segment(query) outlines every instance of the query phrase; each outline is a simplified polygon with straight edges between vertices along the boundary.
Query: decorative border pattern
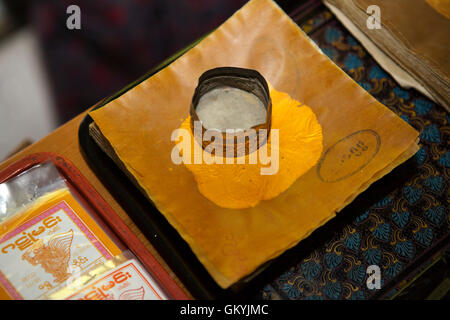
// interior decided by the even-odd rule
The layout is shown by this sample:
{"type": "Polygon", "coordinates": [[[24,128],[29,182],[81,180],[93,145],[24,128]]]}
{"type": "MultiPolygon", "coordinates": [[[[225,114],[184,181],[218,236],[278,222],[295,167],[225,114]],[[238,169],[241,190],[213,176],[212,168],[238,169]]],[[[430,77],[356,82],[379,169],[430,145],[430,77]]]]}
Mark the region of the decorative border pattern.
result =
{"type": "Polygon", "coordinates": [[[435,257],[450,249],[448,184],[450,173],[450,152],[448,146],[450,132],[449,115],[444,109],[415,90],[402,88],[383,70],[357,41],[320,1],[310,1],[311,10],[304,8],[305,16],[300,13],[293,18],[331,60],[378,100],[420,132],[420,149],[414,157],[394,170],[380,181],[375,183],[351,204],[342,211],[330,222],[303,241],[295,248],[299,253],[291,266],[259,292],[256,298],[271,299],[392,299],[435,257]],[[369,290],[366,285],[368,265],[378,265],[381,270],[381,290],[369,290]]]}

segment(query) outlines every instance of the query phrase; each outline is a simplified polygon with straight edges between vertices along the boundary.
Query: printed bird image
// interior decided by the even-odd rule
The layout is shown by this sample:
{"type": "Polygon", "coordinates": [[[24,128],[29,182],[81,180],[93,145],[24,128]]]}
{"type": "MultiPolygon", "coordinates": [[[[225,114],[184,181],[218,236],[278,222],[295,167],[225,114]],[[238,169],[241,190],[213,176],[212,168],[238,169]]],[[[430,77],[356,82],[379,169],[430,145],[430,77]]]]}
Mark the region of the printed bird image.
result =
{"type": "Polygon", "coordinates": [[[52,236],[46,243],[41,239],[37,242],[28,250],[23,254],[22,259],[27,261],[34,266],[40,265],[45,271],[54,277],[53,281],[57,283],[61,283],[68,279],[71,275],[69,271],[70,250],[73,238],[73,230],[52,236]]]}

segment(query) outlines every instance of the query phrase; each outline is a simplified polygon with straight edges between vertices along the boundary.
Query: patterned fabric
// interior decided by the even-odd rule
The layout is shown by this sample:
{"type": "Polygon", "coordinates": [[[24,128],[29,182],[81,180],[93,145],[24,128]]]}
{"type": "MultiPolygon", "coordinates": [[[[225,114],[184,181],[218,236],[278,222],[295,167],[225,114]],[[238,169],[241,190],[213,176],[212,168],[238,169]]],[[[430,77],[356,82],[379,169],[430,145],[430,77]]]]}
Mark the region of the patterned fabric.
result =
{"type": "MultiPolygon", "coordinates": [[[[318,6],[316,1],[311,1],[316,8],[314,16],[299,25],[335,63],[372,95],[420,132],[420,149],[414,157],[369,188],[350,205],[338,214],[336,218],[297,246],[293,253],[299,252],[296,263],[264,288],[259,297],[266,299],[351,299],[392,298],[402,288],[401,280],[409,280],[432,263],[430,257],[443,248],[448,247],[449,231],[449,215],[448,184],[450,160],[448,148],[450,129],[448,112],[416,91],[402,88],[391,78],[323,5],[318,6]],[[369,265],[379,265],[381,272],[381,290],[369,290],[366,284],[367,276],[366,271],[369,265]]],[[[301,21],[301,17],[295,17],[296,21],[301,21]]]]}

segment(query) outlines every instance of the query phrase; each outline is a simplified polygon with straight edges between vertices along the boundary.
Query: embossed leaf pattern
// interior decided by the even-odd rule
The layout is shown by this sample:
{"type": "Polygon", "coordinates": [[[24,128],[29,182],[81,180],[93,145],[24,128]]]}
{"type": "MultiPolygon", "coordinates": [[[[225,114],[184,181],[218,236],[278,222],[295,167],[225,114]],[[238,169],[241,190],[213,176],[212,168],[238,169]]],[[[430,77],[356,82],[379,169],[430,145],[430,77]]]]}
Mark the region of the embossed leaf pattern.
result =
{"type": "Polygon", "coordinates": [[[362,284],[365,279],[366,273],[366,269],[363,267],[365,266],[359,265],[361,266],[356,266],[351,269],[349,273],[349,278],[360,284],[362,284]]]}
{"type": "Polygon", "coordinates": [[[370,211],[368,210],[366,211],[355,219],[355,223],[358,224],[362,222],[368,218],[370,211]]]}
{"type": "Polygon", "coordinates": [[[422,146],[417,153],[416,152],[415,159],[416,161],[419,166],[423,164],[426,158],[426,152],[424,148],[422,146]]]}
{"type": "Polygon", "coordinates": [[[378,225],[373,232],[373,235],[378,239],[385,242],[389,240],[390,232],[390,226],[388,223],[385,223],[378,225]]]}
{"type": "Polygon", "coordinates": [[[407,224],[409,220],[410,214],[409,212],[395,212],[392,214],[392,218],[395,224],[401,228],[404,228],[407,224]]]}
{"type": "Polygon", "coordinates": [[[364,90],[369,91],[372,89],[372,85],[370,83],[362,81],[359,81],[358,83],[364,90]]]}
{"type": "Polygon", "coordinates": [[[422,189],[420,189],[416,187],[407,186],[403,188],[403,192],[405,196],[405,197],[410,204],[413,204],[419,200],[422,194],[422,189]]]}
{"type": "Polygon", "coordinates": [[[364,257],[369,265],[376,265],[380,262],[382,255],[381,250],[372,248],[371,248],[364,252],[364,257]]]}
{"type": "Polygon", "coordinates": [[[410,241],[406,240],[407,241],[402,241],[398,242],[395,246],[395,251],[400,255],[406,258],[410,258],[409,259],[413,258],[414,254],[414,246],[410,241]]]}
{"type": "Polygon", "coordinates": [[[397,276],[399,274],[403,267],[403,264],[400,262],[395,262],[397,263],[390,264],[386,270],[385,269],[384,273],[388,278],[393,278],[397,276]]]}
{"type": "Polygon", "coordinates": [[[446,153],[441,156],[439,160],[439,164],[444,167],[450,167],[450,151],[447,151],[446,153]]]}
{"type": "Polygon", "coordinates": [[[433,104],[429,101],[421,99],[415,99],[413,101],[415,108],[417,114],[421,116],[422,116],[429,112],[433,106],[433,104]]]}
{"type": "Polygon", "coordinates": [[[325,256],[325,260],[329,268],[332,269],[336,267],[341,263],[342,259],[342,255],[339,255],[333,252],[331,253],[327,253],[325,256]]]}
{"type": "Polygon", "coordinates": [[[386,197],[379,201],[375,204],[374,203],[373,207],[378,208],[383,208],[387,206],[391,201],[391,198],[387,196],[388,197],[386,197]]]}
{"type": "Polygon", "coordinates": [[[294,299],[298,298],[300,296],[300,292],[298,288],[295,286],[288,283],[285,283],[283,287],[283,291],[286,292],[289,297],[289,298],[294,299]]]}
{"type": "Polygon", "coordinates": [[[420,134],[420,138],[427,141],[427,142],[434,143],[439,143],[440,141],[440,132],[436,125],[432,124],[424,128],[424,129],[421,135],[420,134]]]}
{"type": "Polygon", "coordinates": [[[369,72],[369,78],[378,80],[380,79],[384,79],[388,77],[388,75],[378,66],[376,65],[372,67],[369,72]]]}
{"type": "Polygon", "coordinates": [[[391,91],[398,97],[404,100],[406,100],[410,98],[410,95],[408,91],[403,89],[400,87],[396,87],[391,91]]]}
{"type": "Polygon", "coordinates": [[[438,207],[431,208],[426,211],[425,214],[428,219],[428,220],[437,225],[440,225],[444,218],[444,207],[442,206],[436,206],[438,207]]]}
{"type": "Polygon", "coordinates": [[[321,269],[321,268],[320,264],[317,263],[312,261],[308,261],[308,262],[303,263],[301,267],[305,277],[305,279],[310,280],[311,280],[317,276],[321,269]]]}
{"type": "Polygon", "coordinates": [[[424,185],[428,188],[435,192],[439,193],[442,191],[444,183],[443,178],[444,177],[438,176],[431,176],[424,181],[424,185]]]}
{"type": "Polygon", "coordinates": [[[326,32],[326,41],[331,44],[332,44],[340,40],[342,36],[342,32],[338,29],[334,28],[328,28],[326,32]]]}
{"type": "Polygon", "coordinates": [[[324,290],[325,295],[329,298],[332,299],[338,299],[342,290],[340,282],[328,282],[325,287],[324,290]]]}
{"type": "Polygon", "coordinates": [[[346,58],[345,62],[345,66],[347,70],[352,70],[357,69],[362,66],[362,61],[359,59],[357,55],[353,54],[349,54],[346,58]]]}
{"type": "Polygon", "coordinates": [[[353,250],[356,251],[359,249],[361,238],[359,233],[353,233],[355,234],[350,234],[346,237],[345,242],[345,244],[348,248],[353,250]]]}
{"type": "Polygon", "coordinates": [[[424,228],[426,229],[419,230],[416,234],[415,232],[414,238],[420,243],[426,246],[428,246],[431,244],[433,237],[433,233],[432,229],[428,228],[424,228]]]}

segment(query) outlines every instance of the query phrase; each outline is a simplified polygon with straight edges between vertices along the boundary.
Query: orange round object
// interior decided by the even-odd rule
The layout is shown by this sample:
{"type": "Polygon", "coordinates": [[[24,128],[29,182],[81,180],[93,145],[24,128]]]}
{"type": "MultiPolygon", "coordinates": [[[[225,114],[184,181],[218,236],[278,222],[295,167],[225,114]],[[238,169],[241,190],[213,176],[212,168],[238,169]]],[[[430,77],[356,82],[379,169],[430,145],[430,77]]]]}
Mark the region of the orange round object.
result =
{"type": "Polygon", "coordinates": [[[312,109],[291,98],[287,93],[277,91],[269,85],[273,107],[270,137],[267,142],[256,151],[247,155],[230,159],[224,157],[212,156],[206,151],[202,149],[194,138],[190,124],[190,116],[184,120],[180,128],[184,133],[189,132],[189,136],[179,134],[176,140],[179,151],[185,165],[193,174],[199,190],[202,195],[221,207],[238,209],[256,206],[262,200],[267,200],[277,196],[287,189],[301,176],[313,167],[318,161],[321,155],[323,146],[322,129],[312,109]],[[201,153],[201,164],[193,158],[201,153]],[[267,152],[268,158],[261,157],[261,152],[267,152]],[[189,147],[191,152],[182,154],[189,147]],[[270,163],[266,163],[267,159],[270,159],[270,163]],[[183,138],[189,140],[183,142],[183,138]]]}

